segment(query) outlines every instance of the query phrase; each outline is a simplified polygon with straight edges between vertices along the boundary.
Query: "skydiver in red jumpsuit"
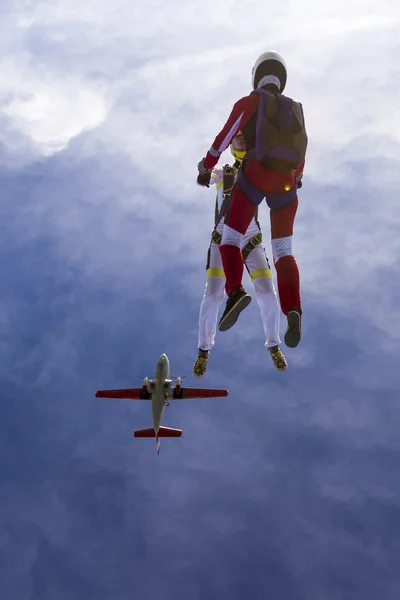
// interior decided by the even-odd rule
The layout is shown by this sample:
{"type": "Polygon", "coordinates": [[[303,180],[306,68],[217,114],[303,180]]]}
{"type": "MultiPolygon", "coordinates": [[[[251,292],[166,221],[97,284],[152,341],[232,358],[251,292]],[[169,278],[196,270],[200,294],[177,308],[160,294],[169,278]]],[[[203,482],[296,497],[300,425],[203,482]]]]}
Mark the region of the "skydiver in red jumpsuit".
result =
{"type": "Polygon", "coordinates": [[[250,303],[251,298],[242,287],[243,263],[240,247],[241,241],[255,213],[257,207],[265,197],[270,211],[272,250],[277,276],[278,289],[282,312],[286,315],[288,324],[285,336],[286,346],[295,348],[301,339],[301,322],[302,314],[299,273],[297,264],[292,252],[293,225],[298,205],[297,189],[301,186],[307,143],[303,110],[300,103],[283,95],[287,77],[285,61],[277,52],[269,51],[264,53],[257,59],[252,72],[253,92],[236,102],[225,125],[214,141],[206,156],[198,164],[198,185],[208,186],[212,169],[218,162],[220,155],[227,149],[239,130],[244,134],[247,151],[232,195],[230,213],[226,216],[220,249],[221,257],[226,278],[226,292],[228,296],[226,307],[218,325],[219,331],[225,331],[234,325],[241,311],[250,303]]]}

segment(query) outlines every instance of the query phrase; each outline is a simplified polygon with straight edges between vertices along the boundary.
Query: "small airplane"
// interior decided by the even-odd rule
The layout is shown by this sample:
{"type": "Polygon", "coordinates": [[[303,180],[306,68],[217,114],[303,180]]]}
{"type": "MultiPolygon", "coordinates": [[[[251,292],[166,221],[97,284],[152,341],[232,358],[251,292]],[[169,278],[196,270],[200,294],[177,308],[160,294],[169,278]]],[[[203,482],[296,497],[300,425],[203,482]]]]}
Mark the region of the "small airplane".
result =
{"type": "Polygon", "coordinates": [[[166,437],[181,437],[183,430],[161,426],[161,422],[165,409],[169,404],[169,400],[177,400],[197,398],[224,397],[228,395],[228,390],[220,389],[211,389],[187,388],[182,386],[182,379],[179,377],[171,378],[170,373],[170,365],[169,360],[166,354],[162,354],[157,362],[154,379],[143,378],[142,388],[130,389],[102,390],[97,391],[95,396],[99,398],[109,398],[143,400],[152,400],[152,408],[153,428],[138,430],[134,431],[134,437],[139,438],[151,438],[155,436],[158,455],[160,451],[160,442],[159,438],[166,437]],[[175,379],[175,386],[172,385],[172,379],[175,379]]]}

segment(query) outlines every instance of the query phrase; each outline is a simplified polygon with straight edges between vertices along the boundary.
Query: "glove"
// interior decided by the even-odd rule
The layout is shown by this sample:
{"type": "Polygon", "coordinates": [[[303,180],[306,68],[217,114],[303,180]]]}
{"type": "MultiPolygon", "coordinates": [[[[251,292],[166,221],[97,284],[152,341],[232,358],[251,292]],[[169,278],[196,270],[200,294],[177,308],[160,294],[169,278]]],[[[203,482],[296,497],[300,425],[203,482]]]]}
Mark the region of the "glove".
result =
{"type": "Polygon", "coordinates": [[[201,186],[209,187],[210,186],[211,172],[206,172],[208,173],[199,173],[199,174],[197,178],[197,184],[201,186]]]}
{"type": "Polygon", "coordinates": [[[198,170],[199,174],[204,174],[211,173],[212,169],[213,168],[208,169],[205,165],[205,158],[201,158],[203,159],[198,163],[198,170]]]}

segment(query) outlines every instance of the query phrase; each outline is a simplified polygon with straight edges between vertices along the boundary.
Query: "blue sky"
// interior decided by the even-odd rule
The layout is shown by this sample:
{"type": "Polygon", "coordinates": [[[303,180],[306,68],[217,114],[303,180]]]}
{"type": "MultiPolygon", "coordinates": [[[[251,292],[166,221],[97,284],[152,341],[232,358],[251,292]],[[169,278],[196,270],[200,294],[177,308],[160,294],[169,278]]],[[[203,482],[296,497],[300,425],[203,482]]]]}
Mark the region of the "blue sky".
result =
{"type": "MultiPolygon", "coordinates": [[[[0,597],[5,600],[199,599],[348,600],[399,600],[400,582],[397,565],[400,538],[399,413],[400,292],[398,195],[400,134],[394,111],[399,99],[398,34],[399,16],[391,2],[336,2],[328,8],[309,0],[302,7],[286,1],[267,13],[263,2],[204,1],[201,7],[177,0],[168,5],[155,0],[139,7],[126,1],[3,2],[0,11],[0,236],[2,293],[0,299],[1,360],[0,447],[0,597]],[[249,91],[252,64],[262,50],[275,48],[285,56],[289,69],[287,93],[304,101],[310,144],[293,246],[301,271],[305,334],[299,348],[286,351],[290,369],[284,375],[274,371],[264,348],[260,316],[254,301],[232,331],[218,335],[203,385],[229,387],[229,398],[172,404],[167,411],[164,424],[184,429],[182,440],[164,440],[159,459],[152,441],[132,440],[132,430],[150,425],[149,405],[94,399],[95,389],[138,385],[137,375],[151,375],[161,352],[169,354],[173,375],[187,375],[187,384],[195,385],[191,371],[196,352],[198,312],[204,285],[204,263],[213,217],[213,192],[195,186],[196,166],[224,122],[234,101],[249,91]]],[[[260,217],[268,239],[268,215],[265,209],[260,217]]]]}

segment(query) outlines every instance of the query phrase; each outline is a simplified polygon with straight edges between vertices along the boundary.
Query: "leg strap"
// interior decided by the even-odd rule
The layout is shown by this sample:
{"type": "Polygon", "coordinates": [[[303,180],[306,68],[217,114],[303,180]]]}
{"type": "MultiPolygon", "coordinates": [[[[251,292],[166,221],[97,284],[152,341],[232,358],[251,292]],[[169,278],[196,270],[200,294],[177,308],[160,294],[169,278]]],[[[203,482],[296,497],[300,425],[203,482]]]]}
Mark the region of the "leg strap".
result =
{"type": "Polygon", "coordinates": [[[246,261],[247,258],[251,251],[257,246],[262,243],[262,233],[260,230],[256,235],[251,238],[244,247],[242,251],[243,260],[246,261]]]}

